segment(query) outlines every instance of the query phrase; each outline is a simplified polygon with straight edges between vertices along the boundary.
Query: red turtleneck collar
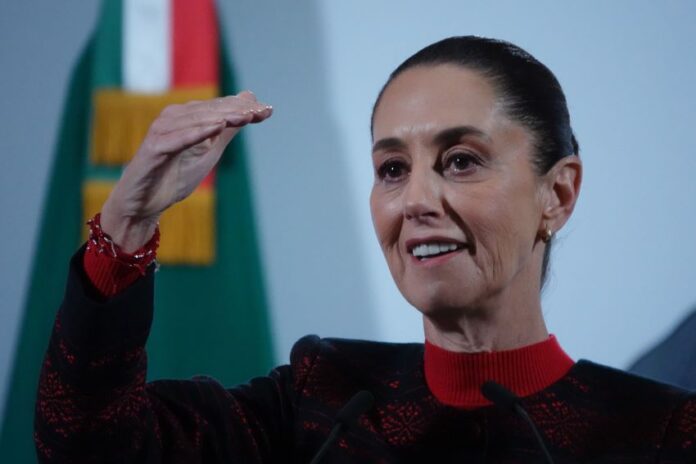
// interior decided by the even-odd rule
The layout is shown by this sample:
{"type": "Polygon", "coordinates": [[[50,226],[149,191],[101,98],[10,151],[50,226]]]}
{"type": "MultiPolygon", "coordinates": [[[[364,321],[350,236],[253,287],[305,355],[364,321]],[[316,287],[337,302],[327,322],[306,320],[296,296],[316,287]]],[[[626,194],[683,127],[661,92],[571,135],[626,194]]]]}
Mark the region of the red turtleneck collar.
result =
{"type": "Polygon", "coordinates": [[[551,335],[546,341],[512,350],[495,352],[465,353],[449,352],[426,341],[424,361],[426,381],[432,393],[440,402],[452,406],[464,408],[474,408],[492,404],[480,394],[480,385],[489,380],[497,382],[521,397],[527,396],[542,390],[563,377],[575,362],[562,350],[555,337],[551,335]]]}

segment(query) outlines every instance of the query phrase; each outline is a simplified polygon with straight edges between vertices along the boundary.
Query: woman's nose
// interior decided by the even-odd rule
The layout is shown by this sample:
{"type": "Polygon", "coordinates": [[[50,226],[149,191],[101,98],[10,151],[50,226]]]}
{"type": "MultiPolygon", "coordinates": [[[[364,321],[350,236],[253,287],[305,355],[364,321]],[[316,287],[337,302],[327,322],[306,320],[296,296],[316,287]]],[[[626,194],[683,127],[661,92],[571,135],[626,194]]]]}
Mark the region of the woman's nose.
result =
{"type": "Polygon", "coordinates": [[[423,221],[440,217],[443,212],[440,188],[438,181],[434,172],[427,172],[431,170],[419,169],[413,169],[409,177],[407,185],[404,194],[404,217],[409,220],[423,221]]]}

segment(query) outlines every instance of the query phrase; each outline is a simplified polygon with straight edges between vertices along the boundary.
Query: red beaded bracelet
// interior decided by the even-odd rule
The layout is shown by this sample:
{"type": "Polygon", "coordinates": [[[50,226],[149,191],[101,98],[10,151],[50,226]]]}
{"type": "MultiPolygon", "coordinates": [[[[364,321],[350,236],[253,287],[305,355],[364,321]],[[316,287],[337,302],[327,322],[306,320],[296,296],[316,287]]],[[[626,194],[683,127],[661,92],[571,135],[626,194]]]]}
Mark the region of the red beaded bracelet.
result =
{"type": "Polygon", "coordinates": [[[130,254],[122,251],[109,235],[104,232],[100,223],[100,212],[87,222],[89,226],[89,237],[87,243],[87,251],[93,250],[100,254],[104,254],[129,267],[137,269],[141,275],[145,274],[149,265],[155,261],[160,238],[159,227],[157,227],[153,236],[145,245],[130,254]]]}

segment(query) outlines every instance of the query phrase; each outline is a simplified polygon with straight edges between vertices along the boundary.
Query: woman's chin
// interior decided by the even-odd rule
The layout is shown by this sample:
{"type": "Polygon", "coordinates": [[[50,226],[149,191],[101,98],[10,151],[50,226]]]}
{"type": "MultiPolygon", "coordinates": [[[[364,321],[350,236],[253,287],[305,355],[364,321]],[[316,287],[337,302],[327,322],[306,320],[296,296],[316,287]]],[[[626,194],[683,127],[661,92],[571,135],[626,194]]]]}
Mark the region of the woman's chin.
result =
{"type": "Polygon", "coordinates": [[[441,288],[429,288],[422,291],[412,292],[408,295],[404,294],[407,300],[426,317],[433,319],[459,319],[469,313],[475,312],[475,300],[470,297],[471,293],[463,289],[441,288]]]}

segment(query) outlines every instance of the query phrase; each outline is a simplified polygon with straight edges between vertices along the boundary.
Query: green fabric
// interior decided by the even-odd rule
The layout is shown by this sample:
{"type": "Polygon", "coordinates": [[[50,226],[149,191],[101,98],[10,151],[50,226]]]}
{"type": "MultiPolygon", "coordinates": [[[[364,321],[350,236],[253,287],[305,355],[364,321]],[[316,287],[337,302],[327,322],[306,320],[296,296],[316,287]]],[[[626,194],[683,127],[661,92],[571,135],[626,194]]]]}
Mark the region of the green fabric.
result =
{"type": "MultiPolygon", "coordinates": [[[[217,172],[217,247],[215,264],[205,267],[181,266],[160,268],[156,278],[155,319],[147,348],[149,361],[148,378],[185,378],[198,374],[211,375],[227,385],[243,382],[254,376],[266,374],[274,363],[261,265],[254,222],[253,207],[243,141],[238,136],[228,148],[217,172]]],[[[98,84],[111,86],[120,84],[113,72],[120,71],[120,0],[105,0],[100,25],[90,45],[82,54],[71,81],[46,199],[33,268],[0,437],[0,463],[28,463],[36,461],[32,434],[33,412],[39,371],[57,307],[62,298],[69,259],[79,245],[82,230],[81,187],[85,175],[94,175],[87,163],[91,94],[98,84]]],[[[235,87],[224,43],[221,47],[221,87],[224,93],[234,93],[235,87]]]]}
{"type": "Polygon", "coordinates": [[[56,309],[62,297],[67,273],[67,263],[79,244],[82,223],[81,202],[81,185],[84,154],[87,150],[87,131],[88,127],[92,48],[88,46],[82,54],[70,82],[55,155],[44,202],[44,208],[24,310],[5,408],[5,414],[0,435],[0,463],[28,463],[35,462],[33,438],[33,413],[38,377],[44,352],[47,346],[56,309]]]}
{"type": "Polygon", "coordinates": [[[103,0],[97,27],[94,34],[94,56],[92,72],[93,76],[93,88],[120,88],[122,84],[122,62],[121,58],[122,50],[122,0],[103,0]]]}

